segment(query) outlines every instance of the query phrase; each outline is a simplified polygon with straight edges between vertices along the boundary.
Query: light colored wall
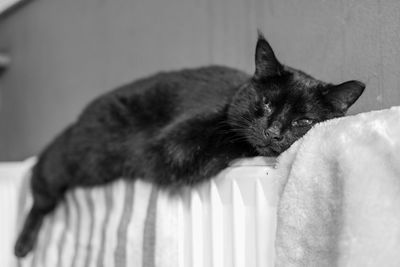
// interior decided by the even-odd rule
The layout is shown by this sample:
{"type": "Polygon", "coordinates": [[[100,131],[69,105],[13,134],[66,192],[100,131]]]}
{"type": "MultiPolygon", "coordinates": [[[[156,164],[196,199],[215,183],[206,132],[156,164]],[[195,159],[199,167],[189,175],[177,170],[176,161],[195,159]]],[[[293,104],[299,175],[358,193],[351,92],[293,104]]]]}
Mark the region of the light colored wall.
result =
{"type": "Polygon", "coordinates": [[[116,86],[156,71],[216,63],[237,67],[249,72],[253,72],[253,55],[257,28],[262,29],[279,57],[284,63],[300,68],[321,79],[331,82],[338,82],[350,79],[359,79],[367,83],[367,91],[349,113],[356,113],[400,104],[400,1],[394,0],[285,0],[114,0],[31,0],[28,4],[3,18],[0,24],[0,51],[9,51],[13,61],[9,70],[0,80],[0,160],[20,159],[38,152],[58,132],[76,117],[85,104],[95,96],[116,86]]]}

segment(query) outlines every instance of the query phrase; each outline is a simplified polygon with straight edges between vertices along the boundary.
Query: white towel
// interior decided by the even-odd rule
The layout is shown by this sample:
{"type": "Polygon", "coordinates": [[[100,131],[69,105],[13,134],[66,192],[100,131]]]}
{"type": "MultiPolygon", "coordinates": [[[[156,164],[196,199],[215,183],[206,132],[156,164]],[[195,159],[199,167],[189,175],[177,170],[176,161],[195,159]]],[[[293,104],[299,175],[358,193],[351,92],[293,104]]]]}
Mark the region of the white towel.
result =
{"type": "Polygon", "coordinates": [[[316,266],[320,267],[327,266],[400,266],[400,107],[376,111],[330,121],[318,125],[279,158],[279,170],[282,181],[281,196],[278,212],[278,223],[276,247],[277,251],[277,259],[276,266],[316,266]]]}

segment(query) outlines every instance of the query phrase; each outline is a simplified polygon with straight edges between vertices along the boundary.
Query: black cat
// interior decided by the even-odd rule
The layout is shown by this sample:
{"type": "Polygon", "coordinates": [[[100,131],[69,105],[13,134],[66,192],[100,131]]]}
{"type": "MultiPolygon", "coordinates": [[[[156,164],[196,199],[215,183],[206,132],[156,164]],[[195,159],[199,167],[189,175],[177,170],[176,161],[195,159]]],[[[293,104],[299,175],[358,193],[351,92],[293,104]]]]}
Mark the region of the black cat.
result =
{"type": "Polygon", "coordinates": [[[261,155],[268,156],[277,156],[308,131],[314,124],[331,118],[343,116],[348,108],[358,99],[365,87],[362,82],[350,81],[337,85],[321,82],[302,72],[280,64],[268,42],[260,35],[257,42],[255,60],[256,70],[253,76],[231,68],[216,66],[162,73],[134,82],[101,96],[88,105],[78,119],[55,139],[41,154],[34,169],[31,184],[34,201],[15,246],[15,255],[22,258],[33,248],[44,216],[53,210],[64,195],[65,191],[78,186],[92,186],[106,183],[122,177],[132,179],[140,177],[161,186],[175,186],[193,184],[209,179],[227,166],[230,161],[237,158],[261,155]]]}

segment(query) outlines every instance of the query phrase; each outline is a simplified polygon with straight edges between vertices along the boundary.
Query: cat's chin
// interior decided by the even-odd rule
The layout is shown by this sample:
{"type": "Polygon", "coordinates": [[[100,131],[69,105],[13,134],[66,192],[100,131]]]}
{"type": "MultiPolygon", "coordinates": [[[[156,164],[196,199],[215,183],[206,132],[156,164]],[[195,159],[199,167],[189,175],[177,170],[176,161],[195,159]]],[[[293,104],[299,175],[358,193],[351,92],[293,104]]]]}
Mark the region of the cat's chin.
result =
{"type": "Polygon", "coordinates": [[[276,149],[274,149],[268,146],[262,146],[264,147],[258,146],[260,147],[256,147],[257,152],[262,156],[269,157],[276,157],[280,155],[283,152],[276,149]]]}

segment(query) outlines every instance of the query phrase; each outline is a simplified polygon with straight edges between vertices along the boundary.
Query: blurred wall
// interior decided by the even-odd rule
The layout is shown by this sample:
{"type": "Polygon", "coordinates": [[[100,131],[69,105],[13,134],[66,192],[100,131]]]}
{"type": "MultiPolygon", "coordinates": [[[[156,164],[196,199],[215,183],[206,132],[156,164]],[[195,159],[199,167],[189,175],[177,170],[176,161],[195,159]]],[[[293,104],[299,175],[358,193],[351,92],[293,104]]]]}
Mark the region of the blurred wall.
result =
{"type": "Polygon", "coordinates": [[[290,0],[120,0],[32,0],[0,19],[0,51],[6,51],[11,55],[12,63],[9,70],[0,79],[0,160],[11,160],[20,159],[36,153],[57,133],[73,120],[87,102],[100,93],[144,75],[163,70],[217,63],[240,68],[249,72],[253,72],[253,56],[257,28],[262,29],[282,62],[300,68],[321,79],[331,82],[338,82],[350,79],[359,79],[367,83],[367,91],[351,110],[351,114],[400,104],[400,0],[310,0],[304,1],[290,0]]]}

